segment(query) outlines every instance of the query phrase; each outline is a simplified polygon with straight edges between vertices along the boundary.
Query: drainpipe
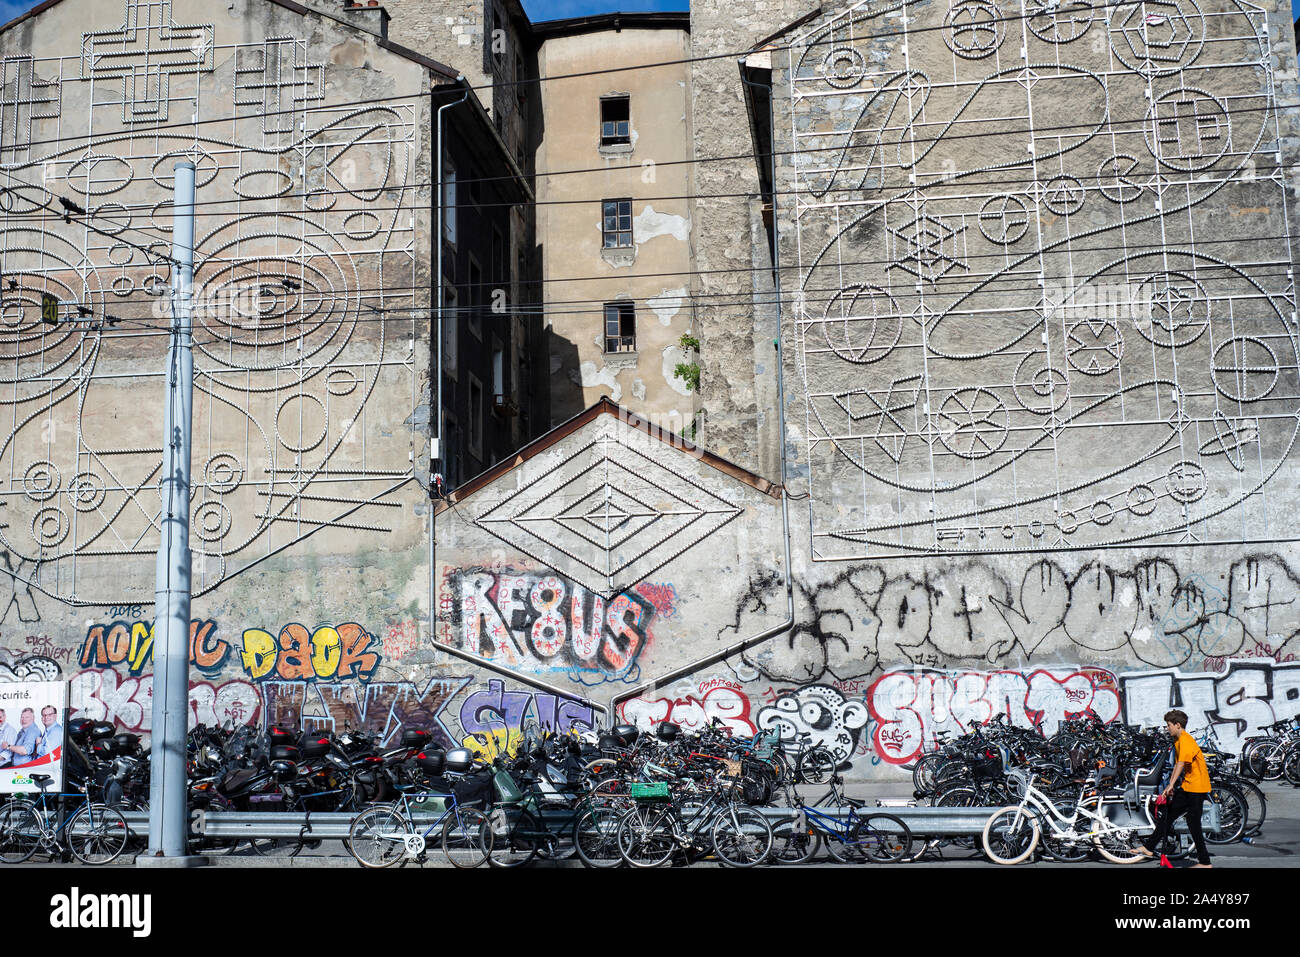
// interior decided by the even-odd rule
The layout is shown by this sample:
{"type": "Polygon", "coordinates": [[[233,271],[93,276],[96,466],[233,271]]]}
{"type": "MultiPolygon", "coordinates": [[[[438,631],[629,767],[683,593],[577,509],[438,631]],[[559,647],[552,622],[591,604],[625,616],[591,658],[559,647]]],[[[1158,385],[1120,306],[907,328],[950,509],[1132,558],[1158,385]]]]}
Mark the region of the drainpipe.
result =
{"type": "MultiPolygon", "coordinates": [[[[596,711],[609,714],[605,706],[575,695],[570,691],[529,675],[519,673],[484,659],[479,655],[436,642],[438,599],[436,560],[436,509],[431,457],[429,536],[429,599],[431,639],[437,650],[514,681],[549,693],[563,699],[581,703],[596,711]]],[[[436,399],[434,415],[438,430],[438,459],[441,466],[443,449],[442,390],[442,336],[444,301],[443,251],[445,206],[443,175],[443,112],[448,108],[462,104],[469,98],[470,88],[461,74],[455,81],[465,88],[460,99],[447,103],[438,108],[435,154],[438,219],[435,236],[437,291],[435,340],[439,358],[437,372],[436,399]]]]}
{"type": "MultiPolygon", "coordinates": [[[[778,315],[778,336],[773,341],[777,359],[778,381],[778,419],[780,443],[780,479],[787,614],[786,620],[763,631],[635,687],[616,694],[611,698],[608,713],[611,721],[616,718],[619,705],[644,693],[710,666],[793,628],[795,618],[789,516],[789,499],[786,475],[785,411],[783,376],[783,355],[780,336],[781,310],[781,289],[779,251],[779,221],[777,217],[774,156],[770,155],[773,180],[773,273],[778,315]]],[[[749,86],[762,86],[745,78],[745,58],[740,58],[741,80],[749,86]]],[[[769,87],[769,137],[774,133],[772,104],[769,87]]],[[[770,139],[769,146],[774,150],[770,139]]]]}

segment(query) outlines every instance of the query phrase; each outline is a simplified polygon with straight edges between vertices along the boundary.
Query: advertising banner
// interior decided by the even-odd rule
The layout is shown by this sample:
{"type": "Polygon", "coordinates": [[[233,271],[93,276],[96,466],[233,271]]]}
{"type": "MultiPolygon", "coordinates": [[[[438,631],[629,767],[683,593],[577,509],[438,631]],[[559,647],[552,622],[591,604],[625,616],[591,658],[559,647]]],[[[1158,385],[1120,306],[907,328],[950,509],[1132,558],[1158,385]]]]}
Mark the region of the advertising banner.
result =
{"type": "Polygon", "coordinates": [[[64,743],[64,725],[68,702],[68,683],[59,681],[30,682],[20,681],[0,683],[0,793],[31,792],[39,790],[32,779],[33,774],[51,775],[53,782],[49,793],[57,793],[62,788],[64,743]]]}

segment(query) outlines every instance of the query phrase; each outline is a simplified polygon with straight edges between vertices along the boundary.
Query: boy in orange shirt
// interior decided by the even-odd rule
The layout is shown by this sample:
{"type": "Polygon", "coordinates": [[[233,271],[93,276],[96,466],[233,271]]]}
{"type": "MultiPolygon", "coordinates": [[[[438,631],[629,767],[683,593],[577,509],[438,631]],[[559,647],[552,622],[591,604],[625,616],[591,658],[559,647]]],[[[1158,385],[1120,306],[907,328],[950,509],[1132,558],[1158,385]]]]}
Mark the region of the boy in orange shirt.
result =
{"type": "Polygon", "coordinates": [[[1201,821],[1205,798],[1211,790],[1210,780],[1204,756],[1198,744],[1186,731],[1187,715],[1180,710],[1172,710],[1164,716],[1168,732],[1173,739],[1177,761],[1170,778],[1170,782],[1161,795],[1166,801],[1158,818],[1155,833],[1135,849],[1145,857],[1154,857],[1154,848],[1164,840],[1174,821],[1183,814],[1187,815],[1188,825],[1198,858],[1197,868],[1212,867],[1202,832],[1201,821]]]}

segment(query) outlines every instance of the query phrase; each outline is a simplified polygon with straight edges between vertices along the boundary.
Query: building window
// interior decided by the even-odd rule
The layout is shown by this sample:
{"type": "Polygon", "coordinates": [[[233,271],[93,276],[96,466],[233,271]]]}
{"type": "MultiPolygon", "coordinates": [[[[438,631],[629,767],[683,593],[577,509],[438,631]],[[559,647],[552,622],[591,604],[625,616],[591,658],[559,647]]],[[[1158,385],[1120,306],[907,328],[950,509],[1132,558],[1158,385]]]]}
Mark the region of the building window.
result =
{"type": "Polygon", "coordinates": [[[456,189],[456,170],[448,164],[444,169],[443,194],[443,221],[444,236],[448,242],[456,243],[456,214],[457,210],[456,189]]]}
{"type": "Polygon", "coordinates": [[[519,102],[523,103],[527,98],[525,79],[525,69],[522,57],[517,54],[515,57],[515,69],[516,95],[519,102]]]}
{"type": "Polygon", "coordinates": [[[483,298],[483,287],[482,272],[478,263],[471,254],[469,259],[468,272],[468,300],[469,304],[468,315],[468,327],[471,333],[482,340],[481,313],[483,298]]]}
{"type": "Polygon", "coordinates": [[[443,412],[443,432],[440,443],[441,467],[445,490],[451,491],[460,485],[460,448],[461,438],[455,417],[450,412],[443,412]]]}
{"type": "Polygon", "coordinates": [[[468,413],[470,420],[468,428],[468,442],[470,454],[481,462],[483,458],[483,422],[484,406],[482,385],[476,377],[470,374],[469,379],[469,404],[468,413]]]}
{"type": "Polygon", "coordinates": [[[503,234],[499,228],[493,227],[491,250],[491,274],[494,285],[499,286],[503,285],[509,280],[508,271],[508,264],[505,254],[505,246],[503,234]]]}
{"type": "Polygon", "coordinates": [[[500,342],[494,339],[493,344],[492,366],[493,384],[492,383],[494,405],[498,407],[504,406],[509,398],[506,394],[505,371],[505,356],[504,349],[500,342]]]}
{"type": "Polygon", "coordinates": [[[631,199],[607,200],[603,202],[603,247],[607,249],[614,248],[628,248],[633,247],[631,199]]]}
{"type": "Polygon", "coordinates": [[[605,353],[632,352],[636,350],[634,306],[631,302],[605,303],[605,353]]]}
{"type": "Polygon", "coordinates": [[[631,143],[630,134],[630,101],[628,96],[604,97],[600,100],[601,113],[601,127],[600,146],[607,146],[631,143]]]}
{"type": "Polygon", "coordinates": [[[445,283],[443,292],[444,296],[444,305],[442,323],[442,373],[455,378],[457,374],[458,330],[459,314],[457,308],[458,297],[455,288],[445,283]]]}

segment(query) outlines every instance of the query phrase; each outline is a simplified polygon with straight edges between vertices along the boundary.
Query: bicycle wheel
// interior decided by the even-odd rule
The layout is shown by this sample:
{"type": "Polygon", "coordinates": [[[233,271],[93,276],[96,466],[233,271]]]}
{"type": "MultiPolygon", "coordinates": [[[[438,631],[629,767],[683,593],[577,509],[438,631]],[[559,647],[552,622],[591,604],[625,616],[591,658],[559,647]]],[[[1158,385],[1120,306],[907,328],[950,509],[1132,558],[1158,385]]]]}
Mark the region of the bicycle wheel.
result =
{"type": "Polygon", "coordinates": [[[1018,864],[1030,858],[1039,840],[1041,831],[1038,822],[1032,814],[1018,806],[1004,807],[991,815],[983,830],[983,848],[989,859],[998,864],[1011,865],[1018,864]]]}
{"type": "Polygon", "coordinates": [[[492,849],[493,836],[484,814],[472,808],[459,807],[451,809],[443,825],[441,833],[441,845],[445,856],[453,866],[464,869],[471,869],[479,866],[488,859],[492,849]]]}
{"type": "MultiPolygon", "coordinates": [[[[1283,765],[1283,774],[1287,781],[1293,785],[1300,786],[1300,747],[1293,746],[1287,753],[1283,765]]],[[[1256,832],[1259,828],[1252,820],[1251,829],[1256,832]]]]}
{"type": "Polygon", "coordinates": [[[804,753],[799,759],[798,766],[798,774],[803,781],[812,784],[822,784],[828,782],[834,774],[837,766],[837,762],[833,753],[825,747],[817,746],[804,753]]]}
{"type": "Polygon", "coordinates": [[[21,863],[31,858],[40,845],[41,822],[34,805],[26,801],[12,800],[0,807],[0,861],[7,863],[21,863]]]}
{"type": "Polygon", "coordinates": [[[1273,781],[1277,780],[1283,775],[1282,762],[1282,743],[1269,739],[1254,746],[1243,759],[1243,771],[1256,780],[1273,781]]]}
{"type": "Polygon", "coordinates": [[[732,804],[723,808],[715,820],[711,832],[711,836],[714,852],[725,865],[740,868],[751,867],[761,863],[771,853],[773,838],[772,829],[762,814],[753,808],[737,804],[732,804]]]}
{"type": "Polygon", "coordinates": [[[1095,823],[1095,829],[1092,834],[1094,845],[1103,858],[1115,864],[1131,864],[1151,859],[1133,849],[1138,837],[1135,829],[1131,827],[1119,827],[1108,823],[1095,823]]]}
{"type": "Polygon", "coordinates": [[[486,825],[483,830],[485,837],[483,844],[490,866],[504,868],[520,867],[531,862],[548,842],[549,833],[537,817],[525,809],[514,807],[496,807],[488,814],[486,825]],[[491,840],[490,846],[485,838],[488,834],[491,840]]]}
{"type": "Polygon", "coordinates": [[[867,860],[878,863],[896,863],[906,858],[911,851],[912,839],[910,830],[905,822],[895,816],[887,814],[871,814],[857,823],[851,833],[850,840],[867,860]]]}
{"type": "Polygon", "coordinates": [[[625,862],[618,846],[618,825],[626,811],[612,806],[597,805],[590,808],[576,819],[573,826],[572,837],[578,856],[585,866],[598,869],[619,867],[625,862]]]}
{"type": "MultiPolygon", "coordinates": [[[[972,787],[966,786],[955,786],[935,795],[932,801],[932,806],[945,807],[974,807],[980,804],[978,792],[972,787]]],[[[953,846],[973,850],[977,848],[978,836],[956,836],[949,839],[953,846]]]]}
{"type": "Polygon", "coordinates": [[[67,831],[69,848],[76,859],[88,865],[100,865],[109,863],[121,854],[127,844],[128,830],[126,822],[120,812],[103,804],[87,803],[77,810],[67,823],[67,831]]]}
{"type": "Polygon", "coordinates": [[[1205,830],[1204,835],[1206,842],[1212,844],[1228,844],[1239,840],[1244,832],[1248,811],[1247,801],[1241,791],[1230,785],[1221,783],[1214,786],[1206,799],[1220,806],[1220,827],[1217,831],[1205,830]]]}
{"type": "Polygon", "coordinates": [[[1066,863],[1077,863],[1088,859],[1092,849],[1085,835],[1075,839],[1063,838],[1057,838],[1051,835],[1049,829],[1043,829],[1041,833],[1042,846],[1046,855],[1059,862],[1066,863]]]}
{"type": "Polygon", "coordinates": [[[913,782],[915,792],[928,793],[933,790],[936,772],[949,759],[941,752],[932,752],[922,756],[917,762],[913,769],[913,782]]]}
{"type": "Polygon", "coordinates": [[[406,857],[407,839],[415,834],[411,821],[393,805],[376,805],[365,810],[354,819],[346,844],[350,853],[362,866],[376,869],[390,867],[406,857]]]}
{"type": "Polygon", "coordinates": [[[673,818],[670,806],[658,807],[648,804],[633,808],[623,816],[618,825],[617,840],[620,853],[624,860],[634,867],[647,868],[659,866],[670,860],[677,846],[673,831],[673,818]]]}
{"type": "Polygon", "coordinates": [[[813,859],[820,848],[821,840],[819,832],[808,824],[806,815],[801,811],[796,811],[789,816],[772,822],[773,843],[769,862],[788,864],[801,864],[813,859]]]}

